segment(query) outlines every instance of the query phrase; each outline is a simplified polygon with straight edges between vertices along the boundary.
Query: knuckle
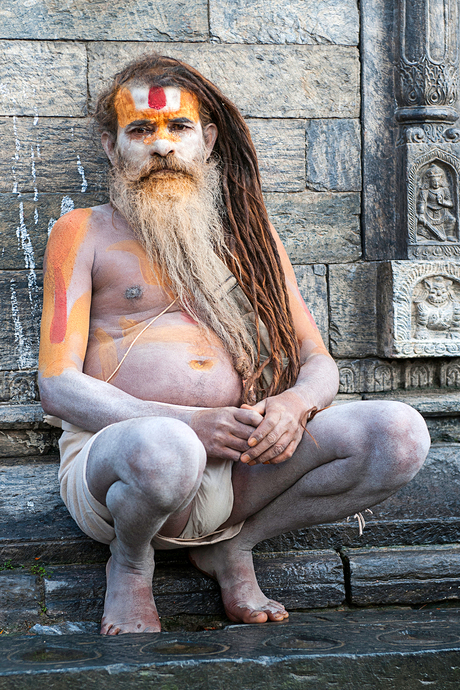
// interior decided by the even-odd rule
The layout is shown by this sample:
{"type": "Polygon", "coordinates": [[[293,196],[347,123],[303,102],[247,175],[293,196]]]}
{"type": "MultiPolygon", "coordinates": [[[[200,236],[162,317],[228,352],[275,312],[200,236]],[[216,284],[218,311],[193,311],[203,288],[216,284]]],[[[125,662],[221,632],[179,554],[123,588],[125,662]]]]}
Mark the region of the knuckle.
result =
{"type": "Polygon", "coordinates": [[[274,432],[270,432],[267,436],[267,440],[271,445],[275,444],[277,440],[277,436],[274,432]]]}

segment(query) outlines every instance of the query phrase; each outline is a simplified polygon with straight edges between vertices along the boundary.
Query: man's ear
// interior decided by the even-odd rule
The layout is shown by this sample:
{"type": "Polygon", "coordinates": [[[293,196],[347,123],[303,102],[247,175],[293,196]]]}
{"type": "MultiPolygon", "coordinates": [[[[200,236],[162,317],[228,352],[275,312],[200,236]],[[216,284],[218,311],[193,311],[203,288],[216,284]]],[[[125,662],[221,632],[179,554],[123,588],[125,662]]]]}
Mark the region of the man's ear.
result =
{"type": "Polygon", "coordinates": [[[214,123],[210,123],[204,127],[203,132],[206,150],[206,157],[208,158],[210,155],[217,139],[218,133],[217,127],[214,123]]]}
{"type": "Polygon", "coordinates": [[[101,142],[105,152],[108,158],[113,166],[115,151],[115,139],[111,133],[104,131],[101,136],[101,142]]]}

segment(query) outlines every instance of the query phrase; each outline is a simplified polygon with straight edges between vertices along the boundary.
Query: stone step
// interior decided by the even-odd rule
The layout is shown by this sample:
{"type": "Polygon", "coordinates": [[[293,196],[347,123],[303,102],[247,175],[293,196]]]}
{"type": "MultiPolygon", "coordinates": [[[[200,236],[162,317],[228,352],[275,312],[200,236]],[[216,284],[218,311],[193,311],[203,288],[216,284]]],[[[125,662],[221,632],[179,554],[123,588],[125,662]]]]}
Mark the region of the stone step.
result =
{"type": "MultiPolygon", "coordinates": [[[[341,555],[331,550],[255,554],[254,560],[258,581],[267,596],[282,601],[290,611],[336,607],[344,603],[356,606],[368,606],[398,604],[412,605],[430,602],[460,601],[460,546],[454,545],[357,549],[343,549],[341,555]]],[[[31,566],[24,566],[8,561],[0,567],[0,628],[26,630],[36,623],[52,625],[64,621],[100,621],[103,610],[105,587],[105,568],[103,564],[85,565],[50,565],[40,559],[31,566]]],[[[191,567],[183,551],[159,553],[152,588],[161,616],[224,616],[217,584],[191,567]]]]}
{"type": "Polygon", "coordinates": [[[189,690],[270,690],[301,688],[312,690],[390,690],[418,690],[424,686],[440,690],[457,690],[460,685],[460,617],[457,609],[411,611],[398,609],[377,611],[342,611],[292,614],[289,622],[251,626],[231,625],[223,629],[193,632],[126,635],[111,638],[90,634],[0,636],[0,690],[49,690],[87,690],[91,688],[117,690],[157,688],[163,690],[182,688],[189,690]]]}

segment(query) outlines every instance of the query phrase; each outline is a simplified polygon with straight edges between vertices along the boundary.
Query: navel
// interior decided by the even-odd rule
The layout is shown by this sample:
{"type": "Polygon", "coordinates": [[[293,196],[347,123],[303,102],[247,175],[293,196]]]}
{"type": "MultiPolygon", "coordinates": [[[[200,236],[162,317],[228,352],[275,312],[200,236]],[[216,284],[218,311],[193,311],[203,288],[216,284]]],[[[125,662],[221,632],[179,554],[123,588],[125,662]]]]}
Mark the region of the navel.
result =
{"type": "Polygon", "coordinates": [[[143,290],[141,286],[137,285],[136,285],[126,289],[125,294],[125,298],[128,299],[137,299],[143,296],[143,290]]]}
{"type": "Polygon", "coordinates": [[[208,371],[213,368],[214,364],[215,363],[211,360],[192,360],[188,362],[189,365],[192,369],[204,371],[208,371]]]}

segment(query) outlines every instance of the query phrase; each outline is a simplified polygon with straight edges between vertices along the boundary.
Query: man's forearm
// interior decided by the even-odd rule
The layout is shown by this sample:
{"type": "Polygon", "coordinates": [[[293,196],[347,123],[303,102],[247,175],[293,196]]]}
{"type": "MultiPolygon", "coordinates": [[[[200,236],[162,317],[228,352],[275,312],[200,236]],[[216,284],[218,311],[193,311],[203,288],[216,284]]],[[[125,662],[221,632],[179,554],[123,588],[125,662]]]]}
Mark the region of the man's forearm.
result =
{"type": "Polygon", "coordinates": [[[175,418],[189,424],[193,413],[206,408],[198,407],[182,406],[165,403],[141,400],[111,385],[80,372],[69,369],[58,377],[40,378],[40,384],[41,402],[45,413],[56,416],[66,421],[89,431],[97,431],[113,423],[136,417],[161,416],[175,418]]]}
{"type": "Polygon", "coordinates": [[[319,410],[331,404],[338,390],[339,382],[339,376],[337,367],[333,359],[326,355],[319,354],[310,356],[302,366],[296,383],[291,390],[301,397],[305,403],[308,410],[315,407],[319,410]]]}

